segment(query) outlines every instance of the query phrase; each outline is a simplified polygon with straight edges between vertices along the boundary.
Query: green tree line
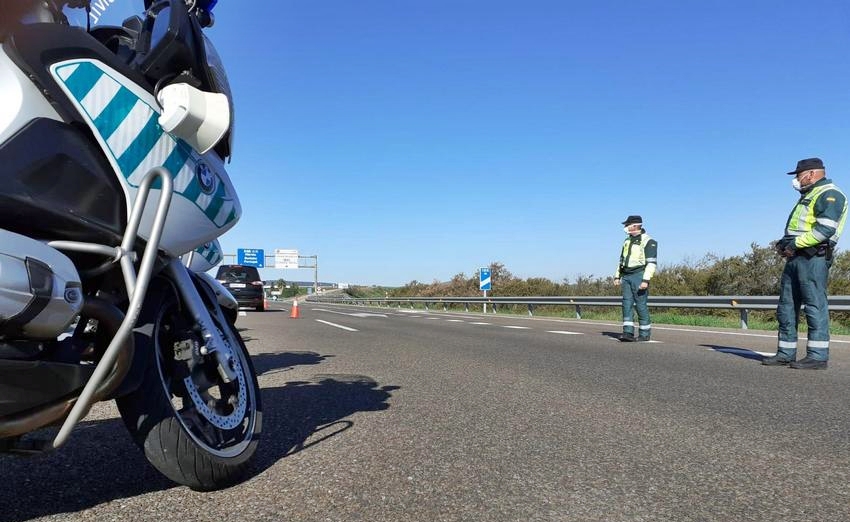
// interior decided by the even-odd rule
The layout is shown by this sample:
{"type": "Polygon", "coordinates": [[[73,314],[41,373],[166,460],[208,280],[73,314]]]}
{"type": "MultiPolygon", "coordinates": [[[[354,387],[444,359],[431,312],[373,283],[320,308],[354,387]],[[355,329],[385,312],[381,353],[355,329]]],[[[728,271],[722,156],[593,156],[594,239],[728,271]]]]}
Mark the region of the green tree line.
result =
{"type": "MultiPolygon", "coordinates": [[[[663,296],[695,295],[700,296],[723,295],[778,295],[780,278],[785,261],[777,255],[772,246],[762,246],[752,243],[749,251],[741,255],[726,257],[708,254],[698,261],[659,266],[651,282],[651,295],[663,296]]],[[[558,283],[542,277],[533,277],[522,279],[515,276],[500,262],[490,263],[492,288],[488,295],[497,296],[607,296],[620,294],[620,289],[614,285],[613,273],[604,275],[579,275],[573,281],[566,277],[558,283]]],[[[478,274],[458,273],[448,281],[424,283],[414,280],[401,287],[384,289],[390,297],[480,296],[478,274]]],[[[837,252],[830,272],[829,295],[847,295],[850,291],[850,252],[837,252]]]]}
{"type": "MultiPolygon", "coordinates": [[[[785,261],[777,255],[772,245],[763,246],[753,243],[747,253],[723,258],[709,253],[699,260],[659,266],[650,286],[651,296],[677,296],[692,295],[701,296],[724,295],[735,296],[778,295],[780,278],[785,261]]],[[[558,282],[541,277],[519,278],[512,274],[502,262],[490,263],[492,288],[488,295],[510,297],[535,296],[618,296],[622,290],[614,285],[613,273],[602,275],[580,275],[573,279],[565,278],[558,282]]],[[[401,287],[353,287],[348,292],[355,297],[401,297],[480,296],[478,274],[458,273],[449,280],[425,283],[414,280],[401,287]]],[[[850,252],[837,252],[831,269],[828,291],[830,295],[850,295],[850,252]]],[[[733,322],[737,320],[738,311],[726,310],[681,309],[668,311],[681,316],[701,316],[724,317],[733,322]]],[[[772,312],[752,312],[751,319],[761,322],[759,327],[775,328],[775,316],[772,312]]],[[[832,313],[833,322],[843,330],[850,326],[850,313],[832,313]]],[[[614,316],[620,311],[609,308],[599,313],[614,316]]],[[[556,313],[568,316],[571,312],[562,307],[556,313]]]]}

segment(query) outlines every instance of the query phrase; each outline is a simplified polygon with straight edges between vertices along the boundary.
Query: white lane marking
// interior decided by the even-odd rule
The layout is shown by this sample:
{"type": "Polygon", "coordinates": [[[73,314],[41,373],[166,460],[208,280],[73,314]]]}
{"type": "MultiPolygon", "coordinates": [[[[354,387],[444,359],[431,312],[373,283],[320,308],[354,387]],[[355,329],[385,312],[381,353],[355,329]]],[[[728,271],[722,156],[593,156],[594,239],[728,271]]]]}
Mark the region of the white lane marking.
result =
{"type": "MultiPolygon", "coordinates": [[[[688,333],[688,332],[738,336],[749,337],[756,337],[776,339],[778,334],[757,334],[731,331],[707,330],[683,328],[665,327],[653,324],[653,330],[664,330],[688,333]]],[[[565,320],[564,322],[579,324],[613,326],[619,327],[623,323],[609,323],[599,322],[581,321],[565,320]]],[[[830,339],[830,343],[850,343],[850,340],[836,339],[830,339]]],[[[808,339],[804,336],[799,336],[800,341],[808,339]]]]}
{"type": "Polygon", "coordinates": [[[745,349],[735,348],[720,347],[716,348],[705,348],[708,350],[739,355],[758,354],[767,357],[775,355],[775,353],[771,352],[763,352],[745,349]]]}
{"type": "Polygon", "coordinates": [[[457,322],[461,323],[465,322],[463,320],[455,319],[446,319],[446,322],[457,322]]]}
{"type": "Polygon", "coordinates": [[[351,313],[337,311],[319,308],[314,308],[313,311],[318,311],[343,315],[362,318],[369,317],[380,317],[387,318],[386,314],[380,314],[363,312],[351,313]]]}
{"type": "Polygon", "coordinates": [[[247,313],[244,311],[239,311],[238,314],[238,316],[242,317],[247,316],[247,313]]]}
{"type": "MultiPolygon", "coordinates": [[[[632,343],[638,344],[657,343],[661,343],[661,341],[655,340],[651,340],[647,341],[632,341],[632,343]]],[[[611,340],[618,342],[623,342],[618,339],[617,337],[607,337],[611,340]]],[[[627,345],[630,342],[626,342],[627,345]]]]}
{"type": "Polygon", "coordinates": [[[477,325],[490,325],[493,323],[483,322],[471,322],[468,324],[477,325]]]}
{"type": "Polygon", "coordinates": [[[318,319],[315,319],[315,321],[331,326],[342,329],[348,331],[356,332],[359,330],[327,321],[326,321],[318,319]]]}
{"type": "Polygon", "coordinates": [[[547,333],[551,333],[569,335],[584,335],[583,333],[579,332],[565,331],[555,330],[553,331],[547,331],[547,333]]]}
{"type": "Polygon", "coordinates": [[[438,320],[441,318],[435,317],[425,317],[425,319],[430,320],[438,320]]]}
{"type": "Polygon", "coordinates": [[[522,326],[504,325],[503,328],[514,329],[530,329],[530,327],[522,326]]]}
{"type": "MultiPolygon", "coordinates": [[[[774,339],[777,338],[777,334],[762,334],[746,333],[746,331],[735,331],[707,330],[687,328],[666,327],[653,324],[653,330],[666,330],[686,333],[688,332],[750,337],[757,337],[774,339]]],[[[597,326],[614,326],[619,328],[623,324],[620,322],[590,321],[586,321],[571,319],[560,319],[548,317],[536,316],[524,319],[535,321],[547,321],[560,323],[579,324],[597,326]]],[[[850,344],[850,339],[839,339],[831,338],[830,343],[850,344]]],[[[471,319],[485,315],[479,313],[477,316],[467,315],[457,315],[455,316],[471,319]]],[[[428,312],[442,315],[447,314],[455,315],[455,313],[449,312],[428,312]]],[[[800,341],[808,340],[806,336],[799,336],[800,341]]],[[[408,313],[417,313],[414,311],[405,311],[408,313]]],[[[395,315],[407,315],[405,314],[392,314],[395,315]]]]}

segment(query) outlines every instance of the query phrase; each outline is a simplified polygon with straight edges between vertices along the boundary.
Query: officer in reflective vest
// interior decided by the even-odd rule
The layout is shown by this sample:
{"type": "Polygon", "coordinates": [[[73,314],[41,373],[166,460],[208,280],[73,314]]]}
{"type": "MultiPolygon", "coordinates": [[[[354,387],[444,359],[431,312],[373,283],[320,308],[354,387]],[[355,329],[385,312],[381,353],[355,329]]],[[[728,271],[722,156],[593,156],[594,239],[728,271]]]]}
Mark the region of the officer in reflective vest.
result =
{"type": "Polygon", "coordinates": [[[786,261],[780,284],[780,299],[777,311],[777,318],[779,326],[777,354],[762,360],[762,364],[773,366],[786,366],[797,369],[827,369],[829,354],[829,318],[827,294],[828,271],[832,263],[833,249],[844,227],[848,208],[845,194],[826,177],[823,161],[817,157],[798,161],[796,169],[788,174],[796,176],[792,184],[801,194],[787,221],[784,237],[776,242],[777,251],[786,261]],[[808,329],[805,359],[796,360],[798,332],[797,327],[801,303],[805,305],[805,313],[808,329]]]}
{"type": "Polygon", "coordinates": [[[623,332],[619,340],[628,342],[635,341],[649,341],[651,336],[651,323],[647,301],[649,283],[656,270],[657,262],[657,242],[648,235],[642,225],[642,218],[637,215],[631,215],[622,223],[627,236],[621,250],[619,264],[615,274],[614,284],[621,286],[623,299],[622,304],[623,332]],[[633,308],[636,308],[639,320],[639,333],[636,339],[634,333],[633,308]]]}

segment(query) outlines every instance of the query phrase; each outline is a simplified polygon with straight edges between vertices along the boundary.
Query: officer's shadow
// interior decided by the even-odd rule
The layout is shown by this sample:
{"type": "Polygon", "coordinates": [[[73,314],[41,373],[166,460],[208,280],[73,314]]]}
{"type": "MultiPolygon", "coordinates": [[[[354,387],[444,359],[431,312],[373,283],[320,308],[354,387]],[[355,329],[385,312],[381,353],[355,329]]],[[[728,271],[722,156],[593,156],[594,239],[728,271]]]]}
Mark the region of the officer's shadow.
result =
{"type": "Polygon", "coordinates": [[[725,346],[705,344],[700,345],[722,353],[729,354],[748,359],[759,361],[763,360],[766,357],[760,353],[747,349],[742,348],[725,346]]]}

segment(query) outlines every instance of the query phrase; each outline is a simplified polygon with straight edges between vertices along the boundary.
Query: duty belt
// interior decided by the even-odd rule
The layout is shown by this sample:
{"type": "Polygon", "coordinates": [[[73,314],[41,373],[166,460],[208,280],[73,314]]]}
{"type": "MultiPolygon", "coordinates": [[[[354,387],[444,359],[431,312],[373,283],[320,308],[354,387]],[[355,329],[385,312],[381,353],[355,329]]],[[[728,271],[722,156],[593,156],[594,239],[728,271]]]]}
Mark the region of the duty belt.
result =
{"type": "Polygon", "coordinates": [[[810,247],[803,249],[798,250],[797,254],[801,255],[809,259],[813,257],[825,257],[829,260],[833,259],[832,258],[833,250],[833,246],[830,244],[821,244],[810,247]]]}

